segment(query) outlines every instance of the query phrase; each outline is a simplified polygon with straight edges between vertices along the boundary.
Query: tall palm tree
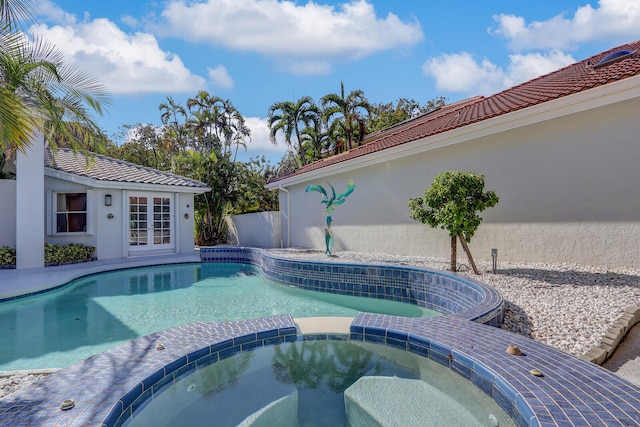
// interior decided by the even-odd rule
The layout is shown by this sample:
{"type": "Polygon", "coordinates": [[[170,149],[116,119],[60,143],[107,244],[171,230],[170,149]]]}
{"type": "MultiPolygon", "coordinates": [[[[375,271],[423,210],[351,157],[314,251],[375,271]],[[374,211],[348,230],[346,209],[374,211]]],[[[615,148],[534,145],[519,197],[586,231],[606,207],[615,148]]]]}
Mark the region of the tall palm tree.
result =
{"type": "Polygon", "coordinates": [[[214,150],[218,156],[228,156],[234,150],[234,161],[240,146],[246,148],[247,141],[250,137],[250,131],[242,115],[229,99],[225,100],[216,96],[212,96],[206,91],[200,91],[195,97],[187,99],[187,106],[191,114],[189,125],[199,140],[201,150],[207,151],[214,150]]]}
{"type": "Polygon", "coordinates": [[[159,104],[158,108],[161,114],[160,117],[161,121],[165,127],[167,146],[168,151],[172,153],[179,152],[183,152],[186,147],[184,124],[185,124],[187,117],[186,109],[180,104],[175,102],[171,96],[167,96],[167,102],[159,104]]]}
{"type": "Polygon", "coordinates": [[[319,110],[312,98],[308,96],[304,96],[296,102],[288,101],[277,102],[270,106],[268,113],[268,123],[270,130],[270,138],[272,143],[276,144],[276,135],[280,132],[284,134],[286,144],[290,147],[292,146],[292,137],[294,134],[298,145],[299,158],[302,166],[306,165],[306,157],[300,127],[301,123],[305,128],[308,127],[313,123],[318,123],[320,114],[319,110]]]}
{"type": "Polygon", "coordinates": [[[201,90],[195,97],[187,99],[187,107],[191,115],[188,120],[187,123],[195,139],[192,143],[194,149],[204,152],[214,151],[218,156],[222,151],[222,143],[218,129],[220,105],[224,101],[216,96],[211,96],[207,91],[201,90]]]}
{"type": "Polygon", "coordinates": [[[351,91],[345,98],[344,83],[341,82],[341,94],[328,94],[321,98],[321,103],[323,110],[323,120],[327,123],[327,127],[330,127],[329,123],[334,116],[339,115],[333,120],[341,120],[344,125],[345,138],[350,150],[357,136],[360,142],[364,135],[360,130],[362,121],[360,113],[363,109],[368,115],[372,108],[362,90],[357,90],[351,91]]]}
{"type": "Polygon", "coordinates": [[[100,134],[100,130],[92,113],[103,114],[103,108],[110,103],[109,94],[95,78],[73,67],[67,66],[63,61],[63,55],[52,45],[38,38],[29,40],[25,34],[17,30],[17,23],[22,19],[30,20],[35,1],[27,0],[0,0],[0,145],[4,153],[25,149],[29,144],[34,131],[39,130],[43,133],[50,146],[55,149],[58,141],[64,141],[73,148],[84,150],[86,146],[93,146],[94,136],[100,134]]]}
{"type": "Polygon", "coordinates": [[[223,155],[230,155],[233,148],[234,156],[233,161],[235,161],[239,147],[244,147],[246,150],[247,140],[250,140],[251,132],[239,110],[233,104],[230,99],[225,99],[222,103],[219,113],[220,120],[218,125],[221,130],[224,150],[223,155]]]}

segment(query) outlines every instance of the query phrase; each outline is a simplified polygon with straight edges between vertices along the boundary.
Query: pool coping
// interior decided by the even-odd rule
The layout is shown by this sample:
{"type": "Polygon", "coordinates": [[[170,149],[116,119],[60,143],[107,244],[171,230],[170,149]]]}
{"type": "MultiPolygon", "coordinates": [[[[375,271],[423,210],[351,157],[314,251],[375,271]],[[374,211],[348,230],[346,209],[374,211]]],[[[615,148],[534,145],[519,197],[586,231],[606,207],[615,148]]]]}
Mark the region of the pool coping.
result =
{"type": "MultiPolygon", "coordinates": [[[[350,325],[350,339],[374,342],[404,349],[436,361],[468,379],[488,394],[513,417],[518,426],[583,426],[640,425],[640,388],[601,367],[528,338],[451,315],[426,319],[359,313],[350,325]],[[507,345],[517,345],[524,351],[524,356],[512,356],[505,352],[507,345]],[[539,369],[544,375],[539,377],[530,374],[531,369],[539,369]]],[[[0,400],[0,423],[21,426],[116,426],[119,420],[144,393],[153,394],[153,387],[193,368],[190,364],[203,357],[220,358],[220,351],[242,351],[286,339],[297,333],[294,320],[289,314],[265,318],[223,323],[199,323],[184,325],[134,340],[116,348],[84,360],[50,375],[42,380],[0,400]],[[69,411],[59,410],[60,403],[66,399],[73,399],[77,405],[69,411]],[[163,344],[166,350],[155,350],[156,344],[163,344]],[[224,349],[215,346],[226,341],[224,349]]]]}

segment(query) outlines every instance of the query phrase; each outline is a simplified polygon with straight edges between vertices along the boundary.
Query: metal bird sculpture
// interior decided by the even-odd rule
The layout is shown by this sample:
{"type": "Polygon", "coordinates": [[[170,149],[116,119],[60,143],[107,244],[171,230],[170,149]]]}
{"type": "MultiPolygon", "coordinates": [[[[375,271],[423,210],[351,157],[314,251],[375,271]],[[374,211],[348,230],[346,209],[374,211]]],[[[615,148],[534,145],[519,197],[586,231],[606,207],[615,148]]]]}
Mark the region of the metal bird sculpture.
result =
{"type": "Polygon", "coordinates": [[[348,180],[346,186],[346,191],[337,195],[333,186],[329,183],[327,183],[332,191],[330,196],[323,186],[315,184],[310,184],[306,187],[305,192],[315,191],[320,193],[323,197],[322,198],[321,203],[325,205],[324,215],[327,215],[325,233],[325,239],[326,249],[325,253],[331,256],[333,247],[333,235],[331,229],[332,218],[329,214],[334,211],[334,207],[343,204],[347,196],[348,196],[355,190],[355,185],[353,180],[348,180]]]}

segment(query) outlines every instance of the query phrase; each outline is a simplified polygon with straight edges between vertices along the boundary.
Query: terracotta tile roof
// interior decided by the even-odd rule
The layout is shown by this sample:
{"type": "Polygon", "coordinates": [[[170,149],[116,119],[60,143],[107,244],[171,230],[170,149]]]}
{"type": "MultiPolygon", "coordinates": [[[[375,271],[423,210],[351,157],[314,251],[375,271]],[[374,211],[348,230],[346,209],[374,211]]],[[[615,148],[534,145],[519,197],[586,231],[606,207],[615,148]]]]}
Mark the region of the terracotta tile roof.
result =
{"type": "Polygon", "coordinates": [[[640,74],[640,41],[636,41],[606,51],[548,74],[518,85],[487,97],[479,96],[444,106],[439,109],[371,134],[365,138],[364,144],[349,151],[311,163],[289,174],[275,178],[271,182],[302,174],[393,147],[445,132],[505,114],[526,108],[569,95],[581,92],[640,74]],[[628,55],[615,59],[603,66],[598,66],[599,62],[608,55],[624,50],[633,52],[628,55]]]}
{"type": "Polygon", "coordinates": [[[161,185],[200,188],[207,188],[206,184],[199,181],[187,178],[169,173],[96,154],[93,160],[87,165],[87,159],[83,154],[78,152],[74,153],[71,149],[61,148],[53,155],[50,149],[45,150],[45,167],[101,181],[106,181],[128,183],[137,183],[161,185]]]}

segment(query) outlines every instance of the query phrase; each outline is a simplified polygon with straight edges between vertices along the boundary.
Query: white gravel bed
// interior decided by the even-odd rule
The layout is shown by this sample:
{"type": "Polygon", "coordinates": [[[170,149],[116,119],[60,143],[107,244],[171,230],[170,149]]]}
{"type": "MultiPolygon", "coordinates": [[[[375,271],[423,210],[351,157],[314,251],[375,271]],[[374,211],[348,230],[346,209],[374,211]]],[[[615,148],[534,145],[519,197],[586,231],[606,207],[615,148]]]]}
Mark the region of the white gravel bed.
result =
{"type": "Polygon", "coordinates": [[[14,392],[23,387],[36,382],[42,378],[56,371],[56,369],[48,369],[50,370],[32,371],[18,371],[0,372],[0,399],[14,392]]]}
{"type": "MultiPolygon", "coordinates": [[[[484,282],[492,286],[500,292],[505,300],[505,318],[502,328],[526,336],[577,356],[584,355],[597,346],[613,324],[623,315],[626,309],[640,306],[640,270],[576,265],[572,264],[530,263],[518,263],[498,262],[496,274],[491,273],[491,262],[475,261],[481,275],[475,275],[468,266],[468,260],[461,258],[458,262],[460,273],[484,282]]],[[[379,253],[338,252],[330,258],[320,250],[292,249],[275,249],[270,251],[275,255],[299,259],[318,260],[330,262],[345,262],[395,264],[416,266],[441,270],[449,270],[451,261],[442,258],[394,255],[379,253]]]]}

